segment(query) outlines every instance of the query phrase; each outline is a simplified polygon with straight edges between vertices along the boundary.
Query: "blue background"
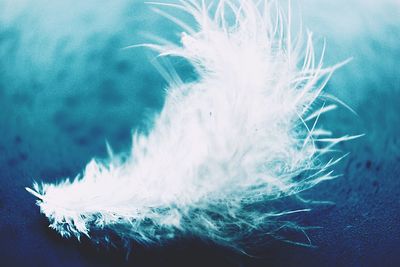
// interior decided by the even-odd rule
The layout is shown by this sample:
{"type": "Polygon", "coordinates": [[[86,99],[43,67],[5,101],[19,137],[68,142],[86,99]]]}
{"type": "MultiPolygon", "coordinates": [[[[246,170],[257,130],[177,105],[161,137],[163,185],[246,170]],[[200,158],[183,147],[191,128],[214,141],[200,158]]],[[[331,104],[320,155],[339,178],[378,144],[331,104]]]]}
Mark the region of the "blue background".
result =
{"type": "MultiPolygon", "coordinates": [[[[306,248],[275,241],[257,249],[259,257],[249,257],[196,240],[181,240],[163,247],[147,248],[135,245],[127,260],[124,251],[116,248],[96,247],[86,240],[81,241],[63,239],[49,228],[47,220],[41,215],[33,197],[23,189],[35,180],[53,182],[63,177],[75,177],[92,157],[106,157],[106,139],[116,151],[125,151],[130,148],[131,129],[146,129],[149,118],[163,107],[165,82],[150,62],[155,55],[142,48],[121,50],[126,46],[148,40],[147,33],[174,40],[178,38],[179,29],[170,22],[154,13],[141,1],[118,0],[114,1],[58,1],[0,0],[0,266],[400,266],[400,117],[400,72],[397,65],[400,59],[400,6],[393,1],[327,1],[305,0],[294,1],[294,10],[302,13],[304,22],[315,34],[317,44],[321,44],[324,37],[327,41],[326,64],[333,64],[352,56],[353,61],[338,71],[325,89],[347,103],[357,112],[357,116],[342,108],[326,116],[321,123],[338,135],[345,133],[355,134],[366,133],[364,137],[340,145],[341,150],[352,153],[337,166],[336,173],[343,173],[342,177],[322,184],[306,193],[305,197],[334,201],[334,205],[312,205],[313,211],[297,219],[305,225],[322,227],[307,232],[316,248],[306,248]]],[[[178,62],[177,68],[183,77],[190,75],[184,63],[178,62]]]]}

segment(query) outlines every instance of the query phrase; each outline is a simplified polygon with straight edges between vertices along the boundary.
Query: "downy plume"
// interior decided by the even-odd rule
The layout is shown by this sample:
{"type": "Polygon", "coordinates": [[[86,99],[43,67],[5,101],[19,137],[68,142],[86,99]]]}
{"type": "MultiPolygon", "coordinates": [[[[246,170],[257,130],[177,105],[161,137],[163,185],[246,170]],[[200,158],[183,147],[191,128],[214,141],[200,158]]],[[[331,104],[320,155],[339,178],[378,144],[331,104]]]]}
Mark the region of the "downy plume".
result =
{"type": "Polygon", "coordinates": [[[175,3],[151,3],[158,13],[176,22],[183,30],[179,44],[163,41],[142,46],[155,50],[163,57],[181,57],[192,65],[197,75],[195,81],[183,82],[172,68],[159,68],[169,82],[164,108],[157,116],[149,133],[134,133],[130,154],[123,159],[110,153],[108,160],[92,160],[81,175],[55,184],[35,183],[28,191],[37,197],[40,210],[50,220],[50,226],[63,236],[80,238],[83,234],[96,240],[98,232],[113,231],[123,239],[148,244],[161,243],[177,237],[194,236],[241,250],[251,246],[248,237],[255,233],[273,236],[283,227],[297,227],[281,218],[289,214],[308,210],[277,210],[270,202],[297,194],[333,177],[331,168],[340,158],[323,161],[336,143],[355,137],[349,136],[334,138],[329,131],[318,127],[318,119],[320,115],[335,108],[335,105],[325,103],[321,92],[335,69],[341,66],[323,67],[322,56],[316,60],[311,34],[292,36],[290,7],[285,13],[278,6],[277,1],[226,0],[212,1],[182,0],[175,3]],[[169,9],[178,9],[191,15],[197,24],[193,27],[165,11],[169,9]]]}

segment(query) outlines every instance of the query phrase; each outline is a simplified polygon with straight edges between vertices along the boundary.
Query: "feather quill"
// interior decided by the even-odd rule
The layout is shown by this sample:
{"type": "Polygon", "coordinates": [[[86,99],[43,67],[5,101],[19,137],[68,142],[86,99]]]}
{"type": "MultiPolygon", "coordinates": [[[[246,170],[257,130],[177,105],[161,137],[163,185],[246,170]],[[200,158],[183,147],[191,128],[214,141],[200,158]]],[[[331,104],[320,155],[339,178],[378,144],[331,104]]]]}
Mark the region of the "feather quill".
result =
{"type": "Polygon", "coordinates": [[[245,249],[248,244],[244,240],[253,233],[260,232],[274,236],[276,230],[284,226],[279,217],[304,210],[275,210],[268,203],[281,198],[295,195],[325,180],[334,178],[330,167],[339,160],[322,161],[320,156],[330,151],[333,145],[351,137],[332,138],[329,131],[316,127],[320,115],[335,108],[333,104],[315,108],[322,91],[333,71],[343,64],[323,68],[322,59],[316,61],[311,33],[307,33],[305,41],[291,36],[290,10],[284,14],[274,0],[254,2],[250,0],[239,1],[227,0],[211,1],[182,0],[175,3],[152,3],[188,12],[196,22],[195,28],[173,16],[160,12],[180,25],[184,31],[179,44],[165,43],[143,45],[159,52],[159,56],[172,56],[186,59],[195,69],[197,80],[183,83],[171,69],[164,70],[169,82],[164,108],[155,120],[152,130],[147,134],[137,133],[133,135],[132,147],[128,157],[123,160],[111,153],[108,160],[92,160],[81,175],[55,184],[35,183],[28,191],[37,197],[41,212],[49,218],[50,226],[66,237],[74,236],[79,239],[82,235],[95,238],[91,233],[99,229],[111,230],[124,239],[147,244],[160,243],[181,236],[195,236],[238,249],[245,249]]]}

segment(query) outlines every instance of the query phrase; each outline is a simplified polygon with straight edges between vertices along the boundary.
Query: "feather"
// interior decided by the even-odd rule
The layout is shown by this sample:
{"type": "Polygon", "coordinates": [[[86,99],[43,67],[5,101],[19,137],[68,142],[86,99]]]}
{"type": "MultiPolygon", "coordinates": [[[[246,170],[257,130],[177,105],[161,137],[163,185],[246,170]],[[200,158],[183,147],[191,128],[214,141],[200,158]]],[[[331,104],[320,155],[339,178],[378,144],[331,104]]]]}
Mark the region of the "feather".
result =
{"type": "Polygon", "coordinates": [[[161,70],[169,81],[164,108],[157,116],[150,133],[133,133],[131,150],[128,157],[122,159],[110,151],[108,160],[91,160],[82,173],[74,179],[65,179],[59,183],[34,183],[33,189],[26,189],[36,197],[40,210],[50,220],[50,226],[66,237],[86,235],[94,240],[96,230],[111,230],[124,239],[146,244],[158,244],[182,236],[194,236],[237,249],[245,249],[249,244],[245,238],[257,232],[273,236],[279,228],[297,225],[284,222],[280,217],[309,209],[279,210],[268,204],[285,197],[295,196],[323,181],[334,178],[331,168],[338,160],[333,159],[324,163],[321,156],[330,151],[332,146],[351,137],[333,138],[328,130],[316,127],[320,115],[335,108],[333,104],[316,108],[324,87],[332,74],[341,64],[324,68],[321,60],[316,61],[311,33],[307,33],[306,41],[291,36],[290,10],[285,14],[273,0],[260,2],[221,0],[208,4],[204,1],[182,0],[177,3],[151,3],[164,9],[175,8],[190,14],[196,22],[196,28],[163,11],[158,13],[172,20],[183,28],[180,43],[148,44],[143,45],[158,52],[163,57],[171,56],[183,58],[193,66],[197,76],[196,81],[182,82],[171,67],[161,70]]]}

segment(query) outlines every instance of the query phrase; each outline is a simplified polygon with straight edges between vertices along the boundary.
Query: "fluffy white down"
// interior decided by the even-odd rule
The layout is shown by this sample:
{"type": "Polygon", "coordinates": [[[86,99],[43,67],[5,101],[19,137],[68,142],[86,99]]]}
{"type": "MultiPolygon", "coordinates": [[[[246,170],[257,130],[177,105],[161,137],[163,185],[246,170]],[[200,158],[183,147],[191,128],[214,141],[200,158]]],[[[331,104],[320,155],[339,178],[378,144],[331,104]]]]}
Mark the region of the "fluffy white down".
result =
{"type": "Polygon", "coordinates": [[[337,160],[321,162],[320,156],[329,151],[334,144],[353,137],[331,138],[329,131],[316,128],[319,115],[336,107],[318,101],[321,91],[332,73],[339,65],[327,68],[322,67],[322,59],[315,59],[310,32],[304,38],[291,36],[290,10],[283,14],[275,1],[237,1],[221,0],[206,3],[194,0],[160,4],[164,10],[175,8],[188,12],[197,22],[195,29],[171,16],[184,30],[180,44],[165,43],[144,45],[159,52],[161,56],[175,56],[183,58],[192,64],[198,77],[194,82],[183,82],[169,70],[169,87],[164,108],[155,120],[154,126],[149,134],[134,134],[131,152],[124,161],[113,155],[107,160],[90,162],[82,174],[74,179],[55,184],[36,184],[28,191],[37,196],[41,212],[49,218],[51,226],[64,236],[89,236],[93,229],[111,229],[123,239],[146,243],[162,242],[175,237],[189,235],[211,240],[219,244],[242,249],[246,247],[245,237],[256,231],[272,235],[282,224],[278,216],[303,210],[275,210],[267,205],[269,201],[296,194],[332,177],[332,173],[329,169],[337,160]]]}

